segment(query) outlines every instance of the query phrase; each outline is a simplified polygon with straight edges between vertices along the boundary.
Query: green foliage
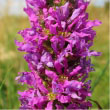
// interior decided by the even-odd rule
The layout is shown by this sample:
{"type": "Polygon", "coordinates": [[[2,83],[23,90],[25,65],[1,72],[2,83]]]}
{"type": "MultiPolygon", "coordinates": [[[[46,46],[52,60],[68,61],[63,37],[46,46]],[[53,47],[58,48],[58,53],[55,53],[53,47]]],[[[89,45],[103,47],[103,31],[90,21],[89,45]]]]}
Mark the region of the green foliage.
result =
{"type": "Polygon", "coordinates": [[[110,2],[108,0],[105,4],[105,11],[109,12],[107,11],[109,11],[110,2]]]}
{"type": "MultiPolygon", "coordinates": [[[[90,75],[89,79],[92,80],[92,88],[98,79],[99,80],[97,84],[97,85],[94,89],[92,97],[92,99],[97,101],[102,107],[104,109],[108,109],[109,107],[109,72],[108,67],[107,65],[106,70],[107,71],[103,72],[105,74],[102,74],[102,71],[104,71],[104,69],[108,61],[109,55],[109,30],[108,26],[109,28],[108,20],[109,20],[108,16],[108,12],[105,13],[105,8],[97,8],[92,6],[88,8],[88,12],[90,13],[89,16],[89,18],[93,20],[94,19],[100,19],[98,20],[102,21],[102,25],[98,27],[94,28],[96,30],[97,34],[97,35],[94,41],[94,46],[90,49],[92,50],[96,50],[103,53],[102,54],[100,57],[93,57],[92,60],[93,65],[94,63],[95,68],[95,72],[92,72],[90,75]],[[101,75],[102,77],[99,79],[99,78],[101,75]]],[[[94,107],[98,107],[95,105],[94,103],[94,107]]]]}
{"type": "MultiPolygon", "coordinates": [[[[0,18],[0,109],[17,109],[19,108],[19,104],[17,91],[20,90],[24,90],[24,86],[23,88],[20,84],[19,86],[15,80],[15,76],[16,77],[18,72],[21,71],[27,70],[28,71],[27,63],[25,62],[23,58],[23,54],[17,51],[17,49],[14,43],[14,40],[17,39],[22,40],[22,39],[17,33],[18,31],[29,27],[29,23],[27,18],[20,16],[19,17],[13,16],[7,16],[0,18]]],[[[95,72],[90,73],[90,78],[88,79],[92,80],[92,85],[93,87],[95,83],[97,79],[98,81],[97,85],[94,89],[92,99],[97,101],[104,109],[108,109],[109,103],[108,104],[109,88],[108,90],[109,84],[109,80],[108,67],[101,78],[98,77],[103,74],[102,73],[102,72],[108,60],[108,49],[109,45],[108,34],[109,33],[108,26],[108,12],[105,13],[105,9],[103,8],[97,8],[92,6],[88,8],[88,11],[90,15],[89,18],[92,19],[98,19],[102,21],[102,25],[99,27],[94,29],[97,31],[97,35],[94,42],[94,46],[90,49],[92,50],[93,49],[102,52],[102,56],[98,57],[94,57],[92,58],[92,62],[95,66],[95,72]]],[[[97,107],[94,103],[94,108],[96,108],[97,107]]]]}

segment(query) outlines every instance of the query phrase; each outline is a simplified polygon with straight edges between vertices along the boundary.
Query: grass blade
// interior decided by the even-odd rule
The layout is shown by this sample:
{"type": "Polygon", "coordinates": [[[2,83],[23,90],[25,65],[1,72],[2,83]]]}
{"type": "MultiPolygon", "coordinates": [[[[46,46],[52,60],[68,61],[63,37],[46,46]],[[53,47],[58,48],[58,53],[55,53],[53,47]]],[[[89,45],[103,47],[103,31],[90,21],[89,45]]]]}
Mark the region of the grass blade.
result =
{"type": "Polygon", "coordinates": [[[109,64],[109,60],[108,60],[104,68],[101,73],[96,80],[94,84],[95,85],[93,85],[91,90],[93,91],[100,81],[102,77],[105,73],[107,69],[109,64]]]}
{"type": "Polygon", "coordinates": [[[6,73],[4,78],[0,86],[0,91],[2,88],[3,84],[4,84],[9,72],[13,67],[12,65],[11,67],[8,67],[10,68],[6,71],[8,72],[6,73]]]}

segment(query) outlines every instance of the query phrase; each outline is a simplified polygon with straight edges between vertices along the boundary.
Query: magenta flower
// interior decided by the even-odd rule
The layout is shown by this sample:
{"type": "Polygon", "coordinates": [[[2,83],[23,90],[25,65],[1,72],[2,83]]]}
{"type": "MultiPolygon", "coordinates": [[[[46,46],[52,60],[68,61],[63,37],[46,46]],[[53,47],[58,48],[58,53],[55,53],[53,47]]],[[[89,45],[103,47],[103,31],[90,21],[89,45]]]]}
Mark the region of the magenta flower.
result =
{"type": "Polygon", "coordinates": [[[98,26],[102,23],[97,20],[92,21],[88,20],[88,13],[85,12],[89,2],[85,2],[82,0],[75,0],[74,3],[68,0],[63,3],[62,1],[58,0],[54,1],[55,5],[49,4],[48,0],[26,0],[27,8],[23,9],[28,14],[31,25],[31,28],[28,28],[19,32],[23,37],[23,42],[15,41],[15,42],[18,47],[18,50],[26,52],[23,58],[27,61],[30,71],[31,72],[23,72],[19,73],[19,75],[16,79],[19,83],[23,84],[27,84],[29,88],[23,92],[18,92],[19,96],[20,94],[19,100],[21,101],[21,105],[20,109],[43,109],[47,110],[58,109],[56,110],[63,109],[88,109],[92,106],[91,102],[87,100],[87,97],[91,97],[90,82],[92,81],[87,81],[88,76],[90,72],[94,70],[93,66],[91,63],[91,56],[99,56],[101,52],[97,52],[93,50],[90,50],[90,48],[93,44],[93,40],[96,34],[96,32],[92,29],[94,26],[98,26]],[[61,4],[62,2],[62,6],[60,6],[61,4]]]}

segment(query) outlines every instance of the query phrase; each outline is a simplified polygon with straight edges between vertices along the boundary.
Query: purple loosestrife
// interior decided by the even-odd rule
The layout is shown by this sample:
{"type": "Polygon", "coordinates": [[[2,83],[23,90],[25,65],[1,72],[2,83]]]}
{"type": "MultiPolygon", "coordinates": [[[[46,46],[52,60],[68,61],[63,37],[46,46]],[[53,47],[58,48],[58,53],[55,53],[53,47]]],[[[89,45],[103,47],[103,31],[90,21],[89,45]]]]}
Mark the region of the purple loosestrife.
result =
{"type": "Polygon", "coordinates": [[[89,3],[82,0],[75,0],[74,2],[65,0],[56,0],[52,2],[55,4],[50,3],[49,0],[26,0],[27,7],[24,10],[29,17],[30,25],[31,23],[31,28],[28,28],[19,32],[19,34],[23,36],[23,42],[15,41],[19,51],[23,51],[27,53],[24,56],[24,58],[27,62],[29,67],[30,72],[23,72],[19,73],[19,75],[16,79],[19,83],[23,84],[27,84],[29,88],[23,92],[18,92],[19,96],[20,94],[19,100],[21,101],[21,105],[20,109],[43,109],[47,110],[58,109],[56,110],[63,109],[88,109],[92,106],[91,102],[87,100],[87,97],[90,97],[91,95],[90,85],[91,81],[87,81],[88,76],[89,72],[94,70],[93,66],[91,63],[91,56],[99,56],[100,53],[89,49],[93,44],[94,36],[95,38],[96,32],[92,28],[101,24],[101,22],[97,20],[92,21],[88,20],[88,13],[85,12],[87,7],[89,3]]]}

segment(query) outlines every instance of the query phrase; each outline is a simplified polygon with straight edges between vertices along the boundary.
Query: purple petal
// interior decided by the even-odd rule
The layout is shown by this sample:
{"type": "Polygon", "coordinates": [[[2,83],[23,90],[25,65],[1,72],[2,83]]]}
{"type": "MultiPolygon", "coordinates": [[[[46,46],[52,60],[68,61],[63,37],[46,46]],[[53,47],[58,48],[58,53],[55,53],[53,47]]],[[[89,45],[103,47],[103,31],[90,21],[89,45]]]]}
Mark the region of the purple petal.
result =
{"type": "Polygon", "coordinates": [[[72,15],[68,21],[68,24],[73,21],[76,17],[78,17],[81,11],[80,7],[79,9],[75,9],[73,13],[72,14],[72,15]]]}
{"type": "Polygon", "coordinates": [[[18,73],[22,75],[16,78],[18,81],[19,82],[23,84],[25,83],[31,86],[36,86],[36,79],[32,73],[33,72],[20,72],[22,73],[18,73]]]}
{"type": "Polygon", "coordinates": [[[41,62],[42,62],[48,66],[49,67],[53,67],[54,66],[53,63],[52,57],[50,53],[48,52],[44,52],[42,56],[41,57],[41,62]]]}
{"type": "Polygon", "coordinates": [[[87,55],[90,56],[100,56],[101,54],[101,52],[92,51],[87,55]]]}
{"type": "Polygon", "coordinates": [[[59,61],[55,61],[54,65],[57,71],[57,72],[62,73],[62,69],[61,71],[62,67],[62,66],[59,61]]]}
{"type": "Polygon", "coordinates": [[[65,4],[65,5],[60,7],[60,8],[62,11],[63,20],[64,19],[66,19],[69,15],[69,2],[68,2],[66,3],[65,4]]]}
{"type": "Polygon", "coordinates": [[[61,20],[61,25],[63,29],[63,32],[65,30],[66,26],[66,22],[62,21],[61,20]]]}
{"type": "Polygon", "coordinates": [[[87,28],[90,28],[94,26],[98,26],[102,24],[101,23],[99,20],[96,20],[92,21],[88,21],[86,25],[87,28]]]}
{"type": "Polygon", "coordinates": [[[45,74],[52,79],[57,79],[58,77],[55,72],[47,70],[45,70],[45,74]]]}
{"type": "Polygon", "coordinates": [[[61,84],[57,84],[53,79],[52,84],[52,92],[54,93],[58,93],[56,94],[61,93],[65,90],[63,90],[63,86],[61,84]]]}
{"type": "Polygon", "coordinates": [[[46,0],[26,0],[27,2],[28,3],[35,7],[35,8],[39,8],[37,7],[42,8],[46,7],[46,0]]]}
{"type": "Polygon", "coordinates": [[[78,66],[74,69],[73,70],[70,74],[70,76],[78,74],[78,72],[82,69],[80,68],[82,67],[78,66]]]}
{"type": "Polygon", "coordinates": [[[57,28],[58,24],[57,23],[55,24],[51,24],[49,28],[50,28],[50,32],[53,34],[57,34],[57,28]]]}
{"type": "Polygon", "coordinates": [[[51,39],[52,44],[51,45],[54,51],[58,54],[58,50],[62,49],[64,46],[65,45],[65,41],[63,37],[62,36],[58,36],[57,38],[57,36],[53,36],[51,39]]]}
{"type": "Polygon", "coordinates": [[[57,97],[58,101],[60,101],[62,103],[70,103],[71,101],[71,97],[70,96],[66,96],[59,94],[57,97]]]}
{"type": "Polygon", "coordinates": [[[75,92],[71,94],[71,96],[74,100],[75,99],[81,100],[83,98],[79,97],[75,92]]]}
{"type": "Polygon", "coordinates": [[[48,102],[47,107],[46,106],[45,110],[53,110],[53,101],[49,101],[51,102],[48,102]]]}
{"type": "Polygon", "coordinates": [[[66,80],[64,84],[64,87],[67,88],[73,88],[75,90],[80,90],[82,87],[83,83],[76,80],[68,81],[66,80]]]}

